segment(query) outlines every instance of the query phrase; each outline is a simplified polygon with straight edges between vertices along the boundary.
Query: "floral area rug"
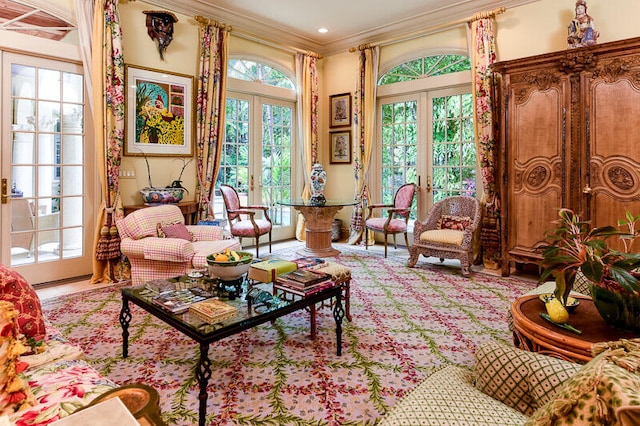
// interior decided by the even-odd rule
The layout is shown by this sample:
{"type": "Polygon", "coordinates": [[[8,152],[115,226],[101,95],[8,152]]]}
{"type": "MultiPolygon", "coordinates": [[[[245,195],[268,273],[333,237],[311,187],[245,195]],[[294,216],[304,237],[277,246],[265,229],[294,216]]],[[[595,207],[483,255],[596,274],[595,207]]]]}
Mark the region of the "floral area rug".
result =
{"type": "MultiPolygon", "coordinates": [[[[208,390],[207,425],[372,425],[432,370],[446,363],[470,366],[476,346],[487,340],[511,341],[506,319],[511,301],[535,286],[534,282],[476,273],[470,278],[461,277],[459,268],[429,264],[422,257],[415,268],[406,268],[406,257],[389,255],[387,259],[362,247],[347,246],[338,257],[327,259],[349,267],[352,273],[351,292],[352,323],[344,321],[342,357],[336,355],[335,323],[330,309],[319,309],[317,317],[318,335],[314,341],[309,338],[309,317],[306,311],[297,312],[213,344],[209,352],[213,373],[208,390]]],[[[121,303],[119,286],[112,286],[43,301],[44,314],[70,340],[82,346],[90,363],[105,376],[120,384],[145,383],[159,390],[163,417],[169,425],[192,425],[198,422],[198,385],[195,376],[199,348],[195,342],[133,305],[129,357],[123,360],[121,328],[118,320],[121,303]]],[[[274,253],[285,259],[296,258],[295,250],[274,253]]]]}

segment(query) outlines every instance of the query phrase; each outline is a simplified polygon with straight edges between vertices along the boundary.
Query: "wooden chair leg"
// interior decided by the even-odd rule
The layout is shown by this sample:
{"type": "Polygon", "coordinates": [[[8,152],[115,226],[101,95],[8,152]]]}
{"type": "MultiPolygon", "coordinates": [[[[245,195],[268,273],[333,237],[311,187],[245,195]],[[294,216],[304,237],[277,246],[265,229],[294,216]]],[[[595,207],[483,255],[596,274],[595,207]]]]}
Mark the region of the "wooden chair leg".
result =
{"type": "Polygon", "coordinates": [[[368,250],[368,230],[366,226],[365,226],[364,230],[365,244],[365,249],[368,250]]]}
{"type": "Polygon", "coordinates": [[[316,336],[316,306],[317,305],[313,304],[310,307],[310,336],[312,340],[314,340],[316,336]]]}

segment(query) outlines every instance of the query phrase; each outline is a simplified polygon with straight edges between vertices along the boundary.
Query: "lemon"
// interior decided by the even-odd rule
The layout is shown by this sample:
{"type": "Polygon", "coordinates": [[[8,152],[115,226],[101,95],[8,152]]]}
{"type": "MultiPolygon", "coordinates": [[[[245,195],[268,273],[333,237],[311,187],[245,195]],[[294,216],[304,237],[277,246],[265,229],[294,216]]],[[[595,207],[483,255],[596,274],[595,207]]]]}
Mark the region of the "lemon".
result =
{"type": "Polygon", "coordinates": [[[545,303],[546,309],[550,319],[554,322],[559,324],[563,324],[567,322],[569,318],[569,314],[567,310],[563,304],[558,300],[558,299],[554,298],[545,303]]]}

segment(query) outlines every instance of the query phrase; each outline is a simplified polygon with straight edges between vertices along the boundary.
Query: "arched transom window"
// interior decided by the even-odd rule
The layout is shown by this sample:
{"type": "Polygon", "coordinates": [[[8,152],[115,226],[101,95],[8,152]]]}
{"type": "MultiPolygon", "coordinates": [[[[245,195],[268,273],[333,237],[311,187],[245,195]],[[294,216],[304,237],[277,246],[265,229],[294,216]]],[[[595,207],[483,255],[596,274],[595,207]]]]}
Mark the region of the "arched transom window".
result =
{"type": "Polygon", "coordinates": [[[254,61],[239,59],[229,59],[228,66],[229,77],[249,81],[262,83],[268,85],[290,89],[296,88],[290,78],[280,71],[263,63],[259,63],[254,61]]]}

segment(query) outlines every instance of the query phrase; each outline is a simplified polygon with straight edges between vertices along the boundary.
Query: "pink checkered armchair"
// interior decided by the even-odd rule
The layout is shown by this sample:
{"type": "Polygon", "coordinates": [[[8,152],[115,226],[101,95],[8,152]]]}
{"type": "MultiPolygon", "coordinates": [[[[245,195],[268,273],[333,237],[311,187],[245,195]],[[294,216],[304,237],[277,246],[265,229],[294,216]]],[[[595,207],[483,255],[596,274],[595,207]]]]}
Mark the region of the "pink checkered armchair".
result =
{"type": "Polygon", "coordinates": [[[435,204],[424,221],[415,221],[414,226],[414,243],[409,249],[409,256],[408,267],[414,267],[421,253],[425,257],[433,256],[439,258],[441,262],[445,259],[457,259],[461,262],[462,274],[466,276],[470,276],[470,264],[473,257],[473,247],[474,233],[479,228],[481,221],[481,210],[479,201],[475,197],[465,196],[453,196],[440,201],[435,204]]]}
{"type": "Polygon", "coordinates": [[[225,238],[223,228],[217,226],[197,225],[184,225],[184,218],[179,207],[170,204],[151,207],[134,211],[116,223],[121,239],[121,251],[130,260],[133,285],[139,285],[153,279],[173,277],[187,273],[189,269],[204,269],[208,267],[206,257],[210,254],[223,251],[227,248],[237,250],[242,248],[238,240],[225,238]]]}
{"type": "Polygon", "coordinates": [[[365,246],[368,250],[368,230],[384,233],[384,257],[387,258],[387,237],[389,234],[393,235],[394,247],[397,250],[396,238],[396,234],[403,232],[407,248],[409,247],[407,231],[407,226],[411,208],[416,190],[416,185],[412,183],[402,185],[396,192],[393,204],[372,204],[368,205],[368,215],[365,224],[365,246]],[[372,217],[373,211],[378,208],[387,208],[387,217],[372,217]]]}

